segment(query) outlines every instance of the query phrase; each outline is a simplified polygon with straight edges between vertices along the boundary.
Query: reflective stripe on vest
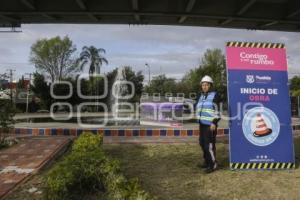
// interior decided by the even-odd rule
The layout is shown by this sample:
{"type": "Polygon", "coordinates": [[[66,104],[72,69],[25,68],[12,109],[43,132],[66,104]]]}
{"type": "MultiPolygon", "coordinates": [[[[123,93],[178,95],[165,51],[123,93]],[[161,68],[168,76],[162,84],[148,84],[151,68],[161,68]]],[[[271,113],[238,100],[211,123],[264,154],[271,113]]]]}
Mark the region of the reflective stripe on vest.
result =
{"type": "Polygon", "coordinates": [[[216,92],[209,92],[207,95],[206,100],[204,95],[201,95],[201,96],[198,101],[197,106],[197,118],[200,123],[207,125],[211,125],[213,120],[217,117],[214,108],[213,99],[214,99],[216,92]]]}

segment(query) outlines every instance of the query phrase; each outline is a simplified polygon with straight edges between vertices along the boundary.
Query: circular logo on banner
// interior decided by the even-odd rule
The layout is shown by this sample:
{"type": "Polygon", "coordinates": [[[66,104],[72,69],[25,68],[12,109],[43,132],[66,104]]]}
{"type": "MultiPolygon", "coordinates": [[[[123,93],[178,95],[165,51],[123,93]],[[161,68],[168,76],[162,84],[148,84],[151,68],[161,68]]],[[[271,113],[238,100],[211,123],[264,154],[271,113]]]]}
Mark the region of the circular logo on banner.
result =
{"type": "Polygon", "coordinates": [[[280,128],[280,123],[277,116],[276,115],[273,111],[265,107],[255,107],[249,110],[248,110],[244,116],[242,124],[243,133],[247,140],[253,144],[259,146],[265,146],[269,145],[275,141],[279,134],[280,128]]]}

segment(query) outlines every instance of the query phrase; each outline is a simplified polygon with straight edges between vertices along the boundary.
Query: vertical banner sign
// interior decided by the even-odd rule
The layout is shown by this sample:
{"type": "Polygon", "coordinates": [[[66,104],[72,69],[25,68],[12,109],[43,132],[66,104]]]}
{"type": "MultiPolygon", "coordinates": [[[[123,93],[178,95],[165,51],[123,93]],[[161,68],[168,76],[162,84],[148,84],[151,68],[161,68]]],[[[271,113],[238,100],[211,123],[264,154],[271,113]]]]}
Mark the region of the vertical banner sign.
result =
{"type": "Polygon", "coordinates": [[[226,56],[228,81],[227,85],[228,89],[229,113],[230,119],[230,167],[232,170],[239,169],[287,169],[295,167],[295,161],[292,130],[291,123],[291,106],[289,94],[287,70],[286,50],[284,44],[274,43],[228,42],[226,46],[226,56]]]}

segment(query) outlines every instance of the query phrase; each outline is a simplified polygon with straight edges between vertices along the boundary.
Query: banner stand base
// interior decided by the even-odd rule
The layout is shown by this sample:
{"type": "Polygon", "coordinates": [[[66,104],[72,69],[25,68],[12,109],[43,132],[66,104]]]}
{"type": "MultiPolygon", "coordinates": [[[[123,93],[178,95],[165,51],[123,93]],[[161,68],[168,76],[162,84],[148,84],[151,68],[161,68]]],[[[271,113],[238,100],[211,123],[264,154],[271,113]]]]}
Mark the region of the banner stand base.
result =
{"type": "Polygon", "coordinates": [[[230,168],[231,170],[254,169],[268,170],[273,169],[295,169],[295,163],[288,162],[286,163],[278,163],[280,162],[272,163],[256,163],[252,162],[254,163],[230,163],[230,168]]]}

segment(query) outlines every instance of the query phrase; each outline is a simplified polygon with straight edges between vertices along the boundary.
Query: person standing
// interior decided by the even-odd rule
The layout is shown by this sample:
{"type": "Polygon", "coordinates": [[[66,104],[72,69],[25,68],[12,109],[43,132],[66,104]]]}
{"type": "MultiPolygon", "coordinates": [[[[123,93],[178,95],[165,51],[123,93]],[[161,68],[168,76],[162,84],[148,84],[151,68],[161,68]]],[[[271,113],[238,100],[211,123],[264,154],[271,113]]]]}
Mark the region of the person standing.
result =
{"type": "Polygon", "coordinates": [[[38,111],[39,110],[39,106],[36,101],[36,97],[34,96],[32,96],[32,100],[31,101],[28,105],[28,112],[30,113],[34,113],[38,111]]]}
{"type": "Polygon", "coordinates": [[[213,91],[213,79],[209,76],[205,75],[201,80],[200,84],[201,92],[196,102],[196,112],[199,125],[200,132],[199,137],[199,143],[201,147],[203,154],[204,162],[200,167],[206,169],[206,173],[211,173],[217,169],[216,152],[216,139],[218,123],[220,119],[219,114],[219,108],[220,100],[219,96],[217,92],[213,91]]]}

